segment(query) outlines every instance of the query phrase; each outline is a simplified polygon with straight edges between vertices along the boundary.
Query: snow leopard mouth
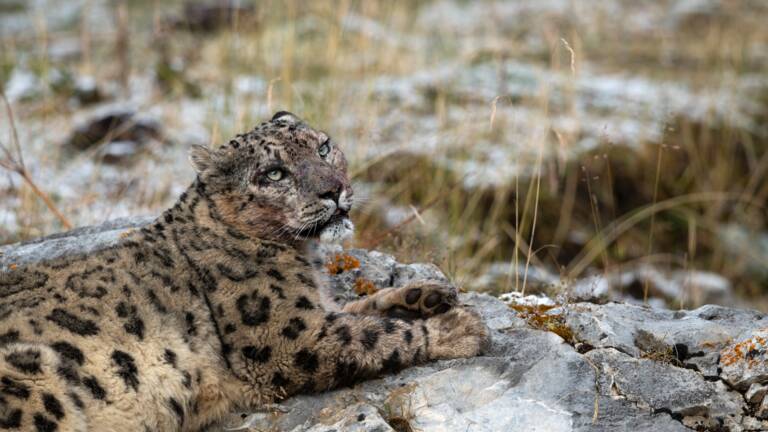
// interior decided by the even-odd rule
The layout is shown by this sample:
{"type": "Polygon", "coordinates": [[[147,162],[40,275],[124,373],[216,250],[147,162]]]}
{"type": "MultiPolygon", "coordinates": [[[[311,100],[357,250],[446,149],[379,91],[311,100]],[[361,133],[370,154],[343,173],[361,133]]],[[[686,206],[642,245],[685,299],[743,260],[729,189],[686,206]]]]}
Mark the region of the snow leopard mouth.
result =
{"type": "Polygon", "coordinates": [[[303,230],[298,234],[302,237],[309,239],[319,239],[322,241],[328,241],[333,242],[348,237],[351,233],[354,227],[349,217],[349,211],[338,208],[331,217],[324,222],[310,227],[303,230]]]}
{"type": "Polygon", "coordinates": [[[349,211],[341,209],[342,208],[337,208],[333,215],[323,224],[323,228],[324,228],[333,224],[341,222],[346,219],[349,219],[349,211]]]}

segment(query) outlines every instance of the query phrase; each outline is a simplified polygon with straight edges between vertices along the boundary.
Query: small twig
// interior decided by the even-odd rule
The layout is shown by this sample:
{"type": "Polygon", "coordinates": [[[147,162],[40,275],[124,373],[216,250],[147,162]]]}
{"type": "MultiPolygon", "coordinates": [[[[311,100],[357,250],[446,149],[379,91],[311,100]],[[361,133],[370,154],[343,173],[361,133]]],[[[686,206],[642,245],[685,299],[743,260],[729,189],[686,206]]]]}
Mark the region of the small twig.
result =
{"type": "MultiPolygon", "coordinates": [[[[21,166],[25,166],[19,142],[17,131],[15,127],[15,121],[12,109],[3,91],[0,89],[0,96],[2,97],[11,126],[11,130],[12,144],[16,152],[16,156],[18,160],[18,164],[21,166]]],[[[14,160],[9,150],[3,146],[3,150],[6,156],[10,160],[14,160]]]]}
{"type": "Polygon", "coordinates": [[[529,267],[531,259],[534,254],[531,249],[533,245],[536,227],[538,212],[538,207],[540,190],[541,176],[541,167],[543,155],[543,146],[541,146],[539,152],[537,163],[536,185],[536,189],[534,205],[534,211],[529,243],[529,250],[526,259],[525,268],[523,278],[522,288],[520,292],[525,296],[525,292],[529,267]]]}
{"type": "MultiPolygon", "coordinates": [[[[653,206],[658,202],[658,198],[660,179],[660,174],[662,163],[662,159],[664,144],[659,144],[654,185],[653,200],[653,206]]],[[[650,223],[648,247],[648,255],[653,254],[653,238],[656,216],[655,212],[650,215],[650,223]]],[[[649,281],[644,282],[643,295],[643,300],[646,305],[648,300],[649,281]]]]}
{"type": "Polygon", "coordinates": [[[491,130],[493,129],[494,121],[496,116],[497,108],[497,103],[499,99],[502,96],[497,96],[492,100],[491,107],[491,111],[489,123],[489,129],[491,130]]]}
{"type": "Polygon", "coordinates": [[[489,122],[489,130],[493,130],[495,120],[497,113],[497,104],[504,99],[510,100],[512,98],[508,95],[497,95],[491,102],[491,112],[489,122]]]}
{"type": "Polygon", "coordinates": [[[570,56],[570,67],[571,73],[574,77],[576,74],[576,55],[574,49],[573,49],[565,38],[561,38],[561,43],[562,41],[567,51],[569,52],[570,56]]]}
{"type": "Polygon", "coordinates": [[[0,159],[0,167],[17,174],[25,181],[32,190],[45,204],[49,209],[60,221],[66,229],[71,229],[72,225],[66,217],[59,210],[49,195],[39,188],[33,180],[24,163],[22,152],[20,146],[16,127],[11,106],[2,90],[0,90],[0,99],[3,100],[10,123],[10,127],[12,132],[12,140],[15,151],[15,156],[9,148],[0,142],[0,149],[4,155],[4,159],[0,159]]]}

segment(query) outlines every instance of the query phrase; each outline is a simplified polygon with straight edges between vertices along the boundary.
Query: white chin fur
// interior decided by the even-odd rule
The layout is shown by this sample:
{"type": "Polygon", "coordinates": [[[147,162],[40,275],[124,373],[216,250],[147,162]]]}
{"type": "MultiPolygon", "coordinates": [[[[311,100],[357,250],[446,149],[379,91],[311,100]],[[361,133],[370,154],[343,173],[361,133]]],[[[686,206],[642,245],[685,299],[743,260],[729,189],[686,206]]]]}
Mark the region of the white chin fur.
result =
{"type": "Polygon", "coordinates": [[[345,218],[326,227],[325,227],[318,237],[321,243],[340,243],[353,235],[354,231],[354,226],[350,219],[345,218]]]}

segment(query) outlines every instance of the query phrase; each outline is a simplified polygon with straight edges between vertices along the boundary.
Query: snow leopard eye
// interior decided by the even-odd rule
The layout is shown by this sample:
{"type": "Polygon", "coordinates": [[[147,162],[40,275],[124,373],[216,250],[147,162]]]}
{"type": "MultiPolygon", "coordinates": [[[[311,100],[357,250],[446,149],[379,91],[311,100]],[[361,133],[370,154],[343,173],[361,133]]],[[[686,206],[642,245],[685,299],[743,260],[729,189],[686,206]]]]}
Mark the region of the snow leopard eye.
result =
{"type": "Polygon", "coordinates": [[[328,143],[327,142],[323,144],[318,148],[318,153],[321,157],[325,158],[329,153],[330,151],[330,147],[328,143]]]}
{"type": "Polygon", "coordinates": [[[284,171],[281,169],[277,168],[271,170],[266,173],[267,178],[272,181],[278,181],[284,178],[284,171]]]}

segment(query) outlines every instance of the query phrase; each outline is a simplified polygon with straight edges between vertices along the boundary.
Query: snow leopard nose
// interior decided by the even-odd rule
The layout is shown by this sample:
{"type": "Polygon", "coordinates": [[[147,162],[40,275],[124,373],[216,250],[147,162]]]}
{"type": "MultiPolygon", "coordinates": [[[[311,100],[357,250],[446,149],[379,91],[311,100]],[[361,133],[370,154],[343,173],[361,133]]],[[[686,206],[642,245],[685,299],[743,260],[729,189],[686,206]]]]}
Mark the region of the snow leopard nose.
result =
{"type": "Polygon", "coordinates": [[[315,196],[322,200],[331,200],[338,205],[343,191],[348,186],[348,182],[345,177],[344,173],[330,166],[326,163],[312,163],[308,162],[300,165],[297,173],[300,179],[301,187],[309,197],[315,196]]]}
{"type": "Polygon", "coordinates": [[[343,189],[342,183],[338,181],[331,181],[327,186],[326,190],[318,194],[319,198],[324,200],[327,199],[333,200],[337,205],[343,189]]]}

